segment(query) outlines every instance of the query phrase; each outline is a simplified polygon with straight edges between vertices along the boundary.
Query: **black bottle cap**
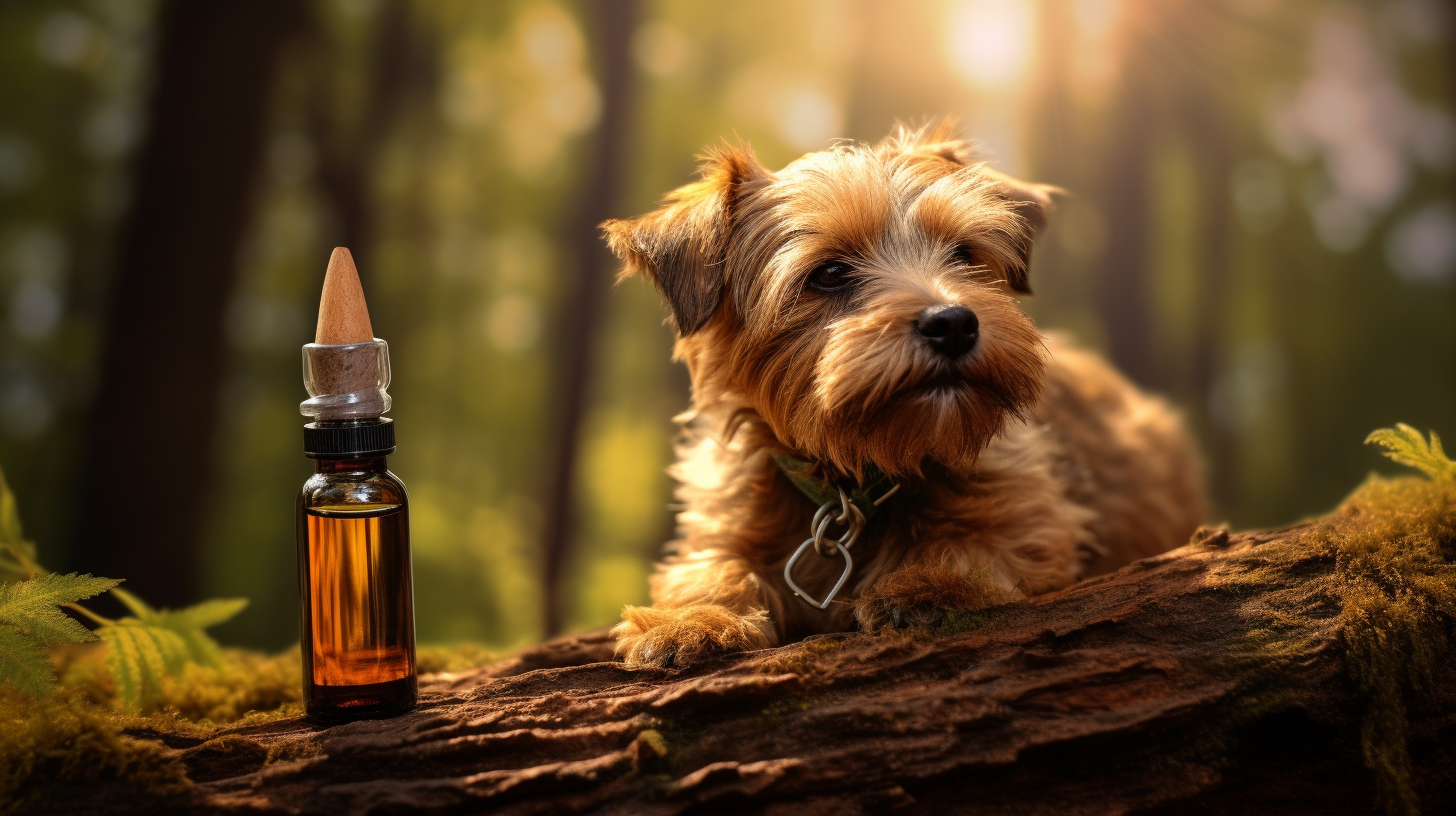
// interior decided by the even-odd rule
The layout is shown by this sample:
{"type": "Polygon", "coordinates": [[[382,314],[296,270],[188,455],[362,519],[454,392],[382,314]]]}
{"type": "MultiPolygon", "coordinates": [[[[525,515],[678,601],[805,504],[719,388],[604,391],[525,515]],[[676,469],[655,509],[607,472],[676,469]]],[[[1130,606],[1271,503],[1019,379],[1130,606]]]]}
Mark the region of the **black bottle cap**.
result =
{"type": "Polygon", "coordinates": [[[359,422],[337,423],[309,423],[304,426],[304,453],[309,458],[366,458],[393,454],[396,447],[393,421],[387,417],[359,422]]]}

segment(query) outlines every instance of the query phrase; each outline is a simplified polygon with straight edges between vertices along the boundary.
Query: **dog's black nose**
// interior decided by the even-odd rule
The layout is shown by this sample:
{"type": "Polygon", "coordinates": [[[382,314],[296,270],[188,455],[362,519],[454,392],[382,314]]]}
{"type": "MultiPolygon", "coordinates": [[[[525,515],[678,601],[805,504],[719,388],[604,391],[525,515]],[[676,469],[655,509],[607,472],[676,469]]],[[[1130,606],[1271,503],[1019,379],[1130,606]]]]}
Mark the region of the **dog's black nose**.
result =
{"type": "Polygon", "coordinates": [[[974,347],[978,339],[979,322],[974,312],[960,304],[941,304],[924,309],[918,316],[915,324],[917,329],[931,347],[952,358],[958,357],[974,347]]]}

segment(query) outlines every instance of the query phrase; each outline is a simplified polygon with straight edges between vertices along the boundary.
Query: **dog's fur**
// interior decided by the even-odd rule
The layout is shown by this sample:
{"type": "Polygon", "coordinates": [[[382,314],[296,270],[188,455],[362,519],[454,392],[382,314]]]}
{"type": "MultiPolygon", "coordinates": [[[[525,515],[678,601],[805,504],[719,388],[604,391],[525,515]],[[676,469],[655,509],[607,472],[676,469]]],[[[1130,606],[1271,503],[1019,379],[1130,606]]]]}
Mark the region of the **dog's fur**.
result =
{"type": "MultiPolygon", "coordinates": [[[[719,652],[771,647],[809,634],[930,622],[951,609],[1043,593],[1185,542],[1202,517],[1202,488],[1196,455],[1176,416],[1094,357],[1042,336],[1014,298],[1028,292],[1030,245],[1052,210],[1051,188],[1019,182],[977,163],[972,148],[944,124],[917,130],[900,129],[877,146],[843,144],[805,156],[772,174],[745,148],[722,147],[706,157],[701,180],[672,192],[654,214],[603,224],[610,248],[625,262],[624,276],[647,275],[666,298],[678,333],[675,355],[689,367],[694,405],[679,418],[685,433],[673,473],[680,484],[680,536],[652,581],[653,608],[628,607],[615,631],[619,655],[631,665],[685,665],[719,652]],[[815,506],[779,470],[772,451],[811,460],[825,478],[857,480],[871,463],[902,486],[871,520],[853,550],[855,570],[840,600],[822,612],[794,597],[782,578],[784,563],[806,537],[815,506]],[[913,325],[921,309],[938,304],[967,305],[979,318],[979,343],[954,362],[933,351],[913,325]],[[829,294],[805,286],[813,269],[832,260],[853,265],[855,285],[829,294]]],[[[816,594],[834,583],[844,562],[807,553],[794,578],[816,594]]]]}

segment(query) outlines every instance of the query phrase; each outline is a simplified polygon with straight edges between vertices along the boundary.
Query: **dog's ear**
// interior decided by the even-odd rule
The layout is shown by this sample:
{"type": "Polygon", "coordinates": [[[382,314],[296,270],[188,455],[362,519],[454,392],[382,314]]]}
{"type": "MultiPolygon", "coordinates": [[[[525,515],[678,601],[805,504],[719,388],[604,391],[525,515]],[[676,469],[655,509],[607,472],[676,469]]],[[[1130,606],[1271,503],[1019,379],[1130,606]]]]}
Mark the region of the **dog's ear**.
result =
{"type": "Polygon", "coordinates": [[[625,264],[620,278],[643,274],[651,279],[669,305],[679,333],[685,337],[701,328],[716,310],[726,283],[725,257],[736,207],[746,192],[771,177],[748,148],[723,146],[708,153],[700,170],[701,180],[668,193],[658,211],[632,220],[608,220],[601,225],[609,247],[625,264]]]}
{"type": "Polygon", "coordinates": [[[1021,262],[1011,269],[1006,270],[1008,284],[1015,291],[1031,294],[1028,278],[1032,246],[1037,234],[1046,226],[1055,207],[1052,196],[1063,192],[1060,188],[1050,185],[1028,183],[983,166],[980,171],[989,182],[996,194],[1011,203],[1024,223],[1019,233],[1011,236],[1021,262]]]}

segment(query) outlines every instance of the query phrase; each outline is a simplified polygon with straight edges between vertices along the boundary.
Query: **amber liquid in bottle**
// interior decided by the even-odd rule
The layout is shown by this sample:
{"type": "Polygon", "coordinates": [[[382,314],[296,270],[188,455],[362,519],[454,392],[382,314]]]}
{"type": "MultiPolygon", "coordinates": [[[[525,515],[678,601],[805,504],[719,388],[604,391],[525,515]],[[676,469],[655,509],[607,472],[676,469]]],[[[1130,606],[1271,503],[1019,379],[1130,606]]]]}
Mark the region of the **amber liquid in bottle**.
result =
{"type": "Polygon", "coordinates": [[[413,708],[417,688],[407,496],[403,484],[386,470],[383,456],[364,459],[318,459],[314,476],[307,481],[298,501],[302,647],[305,703],[308,714],[324,721],[394,716],[413,708]]]}

